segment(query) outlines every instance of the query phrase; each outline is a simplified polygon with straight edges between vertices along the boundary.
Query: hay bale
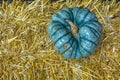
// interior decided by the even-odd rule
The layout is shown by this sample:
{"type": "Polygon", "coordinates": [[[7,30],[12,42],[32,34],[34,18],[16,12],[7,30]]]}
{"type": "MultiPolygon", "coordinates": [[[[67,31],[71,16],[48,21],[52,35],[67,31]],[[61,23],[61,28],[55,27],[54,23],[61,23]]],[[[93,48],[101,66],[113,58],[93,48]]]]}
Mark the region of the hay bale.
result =
{"type": "Polygon", "coordinates": [[[0,6],[0,35],[1,33],[0,40],[0,79],[5,80],[9,80],[13,79],[17,80],[21,79],[30,80],[66,80],[82,80],[80,79],[89,80],[91,79],[96,80],[105,80],[109,79],[112,80],[116,80],[120,78],[119,76],[120,64],[119,65],[120,59],[119,60],[120,54],[120,39],[120,27],[120,3],[116,3],[116,1],[112,0],[108,2],[102,2],[98,0],[82,0],[84,1],[78,0],[73,1],[71,0],[66,0],[66,2],[57,1],[51,4],[49,0],[36,0],[29,4],[25,3],[27,2],[14,1],[10,4],[4,3],[0,6]],[[81,7],[86,7],[88,8],[96,14],[103,27],[103,35],[101,43],[96,51],[91,55],[87,57],[82,58],[78,60],[68,59],[66,59],[62,56],[55,50],[53,45],[48,35],[47,34],[47,26],[51,19],[51,16],[60,9],[64,7],[76,7],[74,6],[81,7]]]}

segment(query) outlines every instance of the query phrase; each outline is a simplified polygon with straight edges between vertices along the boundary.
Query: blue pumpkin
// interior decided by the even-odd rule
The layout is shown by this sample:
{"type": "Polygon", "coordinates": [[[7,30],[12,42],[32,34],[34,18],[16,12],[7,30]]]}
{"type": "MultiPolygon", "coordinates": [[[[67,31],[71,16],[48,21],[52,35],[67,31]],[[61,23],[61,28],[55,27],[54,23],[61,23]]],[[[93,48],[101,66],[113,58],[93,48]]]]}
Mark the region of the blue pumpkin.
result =
{"type": "Polygon", "coordinates": [[[69,58],[75,58],[77,59],[88,55],[93,52],[94,52],[98,45],[100,41],[102,33],[102,27],[94,13],[89,10],[90,9],[84,8],[80,8],[77,7],[73,8],[64,8],[60,10],[55,14],[52,16],[52,20],[48,26],[48,33],[53,42],[55,47],[64,57],[69,58]]]}

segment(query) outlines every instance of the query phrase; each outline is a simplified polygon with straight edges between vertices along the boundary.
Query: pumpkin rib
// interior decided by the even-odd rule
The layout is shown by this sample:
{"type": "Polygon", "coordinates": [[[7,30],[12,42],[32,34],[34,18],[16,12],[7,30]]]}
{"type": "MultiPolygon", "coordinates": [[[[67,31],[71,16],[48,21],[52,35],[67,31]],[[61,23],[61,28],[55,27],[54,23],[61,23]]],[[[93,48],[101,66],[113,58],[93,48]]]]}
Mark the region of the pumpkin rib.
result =
{"type": "Polygon", "coordinates": [[[74,53],[74,57],[72,58],[75,58],[75,55],[78,47],[77,42],[75,39],[74,43],[75,41],[76,45],[77,46],[73,45],[74,46],[71,53],[70,57],[70,59],[73,54],[73,52],[76,46],[76,51],[74,53]]]}
{"type": "MultiPolygon", "coordinates": [[[[64,35],[68,33],[71,33],[69,32],[68,32],[65,30],[61,28],[62,29],[58,29],[58,31],[56,31],[52,34],[50,35],[55,36],[56,36],[56,35],[60,34],[60,35],[59,35],[59,37],[64,35]],[[60,33],[63,33],[61,34],[60,33]]],[[[58,36],[57,36],[57,37],[58,37],[58,36]]]]}
{"type": "Polygon", "coordinates": [[[54,21],[54,23],[59,23],[58,26],[60,25],[64,27],[63,28],[67,29],[65,30],[70,30],[69,27],[70,29],[70,24],[69,26],[68,24],[69,28],[67,27],[63,24],[58,21],[54,21]]]}
{"type": "Polygon", "coordinates": [[[97,46],[87,40],[82,39],[81,42],[82,40],[81,46],[90,53],[94,51],[96,47],[97,46]]]}
{"type": "Polygon", "coordinates": [[[81,44],[82,43],[78,44],[82,47],[79,48],[81,48],[87,52],[87,53],[91,53],[91,51],[89,51],[82,46],[81,44]]]}
{"type": "MultiPolygon", "coordinates": [[[[90,25],[84,25],[87,27],[94,33],[95,36],[98,38],[100,37],[100,33],[95,29],[94,28],[90,27],[90,25]],[[98,35],[95,34],[97,33],[98,35]],[[97,32],[95,33],[95,32],[97,32]],[[95,32],[94,31],[95,31],[95,32]]],[[[83,25],[82,27],[84,27],[83,25]]]]}
{"type": "Polygon", "coordinates": [[[77,54],[76,54],[75,58],[78,59],[82,57],[83,57],[83,56],[80,50],[77,50],[77,54]]]}
{"type": "Polygon", "coordinates": [[[74,15],[77,15],[79,10],[78,7],[76,7],[73,9],[72,9],[73,16],[74,14],[73,20],[74,18],[73,23],[77,25],[75,21],[75,17],[77,16],[74,15]],[[75,11],[73,11],[74,10],[77,9],[76,14],[75,11]]]}
{"type": "MultiPolygon", "coordinates": [[[[91,29],[86,26],[85,26],[83,27],[82,27],[79,34],[80,34],[80,37],[84,37],[87,39],[92,40],[94,42],[98,41],[98,38],[94,35],[95,34],[91,32],[93,31],[89,30],[91,29]]],[[[80,38],[80,39],[81,39],[82,38],[80,38]]]]}
{"type": "Polygon", "coordinates": [[[94,29],[90,29],[97,38],[99,39],[100,36],[94,29]]]}
{"type": "MultiPolygon", "coordinates": [[[[100,30],[99,30],[95,27],[90,27],[94,25],[95,26],[96,26],[93,22],[88,24],[92,24],[90,25],[86,24],[84,25],[90,28],[95,30],[99,35],[99,37],[101,33],[100,30]],[[97,29],[97,30],[96,31],[96,29],[97,29]]],[[[95,21],[95,23],[96,23],[96,22],[95,21]]]]}
{"type": "MultiPolygon", "coordinates": [[[[85,24],[85,18],[91,12],[87,9],[87,12],[86,13],[84,13],[84,15],[83,15],[84,17],[81,20],[80,22],[77,22],[77,25],[80,25],[80,26],[85,24]],[[81,22],[83,22],[81,23],[81,22]]],[[[79,15],[81,15],[80,13],[79,15]]],[[[79,11],[80,11],[80,10],[79,11]]],[[[78,13],[77,13],[78,14],[78,13]]],[[[76,19],[75,19],[76,20],[76,19]]],[[[77,21],[78,21],[78,20],[77,21]]]]}
{"type": "Polygon", "coordinates": [[[66,36],[71,33],[69,32],[65,34],[59,38],[54,42],[56,44],[58,40],[62,38],[64,36],[66,36]]]}
{"type": "MultiPolygon", "coordinates": [[[[62,52],[62,54],[66,54],[64,53],[69,49],[70,49],[71,46],[69,46],[69,47],[62,52]]],[[[72,45],[74,41],[73,42],[74,39],[70,40],[67,42],[67,45],[71,40],[72,44],[70,45],[72,45]]],[[[65,43],[65,44],[66,44],[66,43],[65,43]]]]}
{"type": "Polygon", "coordinates": [[[81,45],[79,49],[81,49],[79,51],[83,53],[81,53],[83,58],[85,56],[91,53],[87,51],[83,48],[82,47],[81,45]]]}
{"type": "Polygon", "coordinates": [[[89,11],[88,16],[87,14],[84,20],[85,22],[86,23],[92,20],[93,21],[97,21],[99,20],[95,17],[97,16],[93,16],[96,15],[94,13],[89,11]]]}
{"type": "Polygon", "coordinates": [[[57,21],[62,24],[65,26],[71,26],[63,19],[58,17],[61,17],[57,14],[55,14],[54,16],[53,14],[53,19],[51,20],[56,21],[57,21]],[[55,20],[54,18],[55,16],[55,20]],[[58,19],[59,20],[57,20],[57,19],[58,19]]]}
{"type": "Polygon", "coordinates": [[[72,38],[72,37],[62,45],[58,48],[60,49],[63,48],[64,44],[68,43],[72,38]]]}
{"type": "MultiPolygon", "coordinates": [[[[79,48],[80,48],[79,42],[78,44],[79,53],[82,57],[83,56],[79,48]]],[[[80,40],[81,43],[81,38],[79,34],[78,37],[80,40]]],[[[77,42],[78,42],[78,41],[77,40],[77,42]]],[[[76,54],[77,54],[77,53],[76,52],[76,54]]]]}
{"type": "MultiPolygon", "coordinates": [[[[61,10],[62,11],[57,13],[57,15],[59,15],[62,19],[67,19],[64,17],[66,17],[66,15],[71,15],[69,13],[65,12],[67,11],[61,10]],[[67,14],[64,16],[65,15],[61,15],[64,13],[61,12],[63,12],[67,14]]],[[[68,19],[72,20],[71,19],[70,16],[67,18],[68,19]]]]}
{"type": "Polygon", "coordinates": [[[99,32],[95,29],[89,26],[86,26],[91,29],[92,32],[97,34],[96,36],[99,38],[100,36],[100,32],[99,32]],[[94,31],[92,31],[92,30],[93,30],[94,31]],[[97,35],[98,35],[99,36],[97,36],[97,35]]]}
{"type": "Polygon", "coordinates": [[[98,27],[97,27],[99,32],[100,32],[101,35],[102,33],[102,28],[101,24],[97,21],[98,22],[94,22],[92,23],[96,26],[100,26],[98,27]]]}
{"type": "Polygon", "coordinates": [[[52,21],[49,25],[48,23],[49,29],[48,27],[48,32],[50,35],[51,33],[50,34],[51,31],[51,30],[54,26],[55,25],[59,23],[52,24],[54,23],[52,21]],[[50,31],[49,32],[49,30],[50,30],[50,31]]]}
{"type": "MultiPolygon", "coordinates": [[[[88,51],[88,50],[84,49],[83,46],[81,45],[82,39],[81,36],[78,37],[80,38],[80,43],[79,43],[79,46],[81,46],[80,48],[83,48],[83,50],[85,50],[87,53],[91,53],[91,51],[88,51]]],[[[81,51],[80,51],[81,52],[81,51]]],[[[81,54],[82,54],[82,53],[81,54]]]]}
{"type": "Polygon", "coordinates": [[[91,32],[93,32],[95,36],[98,38],[100,37],[100,34],[94,28],[91,28],[90,26],[87,25],[86,27],[88,27],[91,30],[91,32]],[[96,33],[99,35],[97,36],[96,33]],[[96,31],[94,32],[94,31],[96,31]],[[95,33],[95,32],[97,32],[95,33]]]}
{"type": "MultiPolygon", "coordinates": [[[[59,28],[52,34],[51,35],[51,36],[56,35],[54,34],[58,32],[58,31],[63,29],[64,30],[63,28],[59,28]]],[[[66,29],[66,31],[67,31],[67,30],[66,29]]]]}
{"type": "Polygon", "coordinates": [[[72,13],[69,9],[69,12],[65,10],[62,9],[61,11],[65,11],[65,12],[69,14],[67,15],[72,15],[68,17],[70,17],[70,20],[74,19],[73,18],[73,14],[72,13]],[[70,11],[71,13],[69,13],[70,11]]]}
{"type": "MultiPolygon", "coordinates": [[[[87,23],[88,25],[88,23],[92,22],[96,22],[96,20],[91,20],[84,23],[87,23]]],[[[82,24],[80,25],[76,25],[81,28],[82,27],[87,24],[82,24]]],[[[98,21],[97,20],[97,22],[98,22],[98,21]]]]}
{"type": "MultiPolygon", "coordinates": [[[[63,29],[63,31],[65,27],[62,25],[61,26],[58,24],[54,24],[52,27],[52,31],[54,31],[51,35],[52,36],[56,34],[59,30],[63,29]],[[56,25],[57,30],[55,31],[53,29],[56,25]],[[59,26],[60,26],[60,27],[59,28],[59,26]]],[[[66,27],[65,31],[68,31],[66,27]]]]}
{"type": "MultiPolygon", "coordinates": [[[[82,55],[81,50],[82,44],[81,46],[79,42],[79,46],[78,44],[79,48],[79,51],[82,56],[85,56],[83,55],[84,53],[82,55]]],[[[81,43],[81,39],[79,34],[79,37],[81,43]]],[[[82,48],[85,52],[87,52],[88,55],[88,52],[86,51],[82,48]]]]}
{"type": "Polygon", "coordinates": [[[97,42],[96,44],[95,42],[90,40],[83,37],[80,37],[80,38],[88,41],[92,43],[96,46],[97,46],[97,42]]]}
{"type": "Polygon", "coordinates": [[[70,57],[70,59],[72,55],[76,56],[73,54],[77,52],[74,52],[75,48],[75,45],[72,46],[74,46],[71,53],[70,57]]]}
{"type": "Polygon", "coordinates": [[[75,58],[77,53],[77,48],[79,47],[76,47],[75,52],[74,58],[75,58]]]}
{"type": "MultiPolygon", "coordinates": [[[[77,58],[77,55],[80,54],[83,58],[83,55],[80,50],[80,46],[78,42],[78,48],[79,52],[77,52],[77,49],[76,52],[75,56],[76,54],[75,58],[77,58]]],[[[81,42],[81,39],[80,40],[81,42]]]]}
{"type": "MultiPolygon", "coordinates": [[[[74,49],[71,50],[74,50],[76,47],[76,51],[74,53],[74,58],[76,53],[77,53],[78,43],[77,45],[78,41],[76,39],[76,37],[75,39],[73,35],[72,38],[73,38],[75,43],[77,44],[73,46],[75,46],[74,49]]],[[[73,54],[73,51],[72,52],[70,57],[70,59],[73,54]]]]}
{"type": "Polygon", "coordinates": [[[72,47],[75,43],[73,38],[73,41],[70,45],[68,49],[66,49],[66,50],[63,54],[66,58],[70,58],[71,54],[72,56],[72,51],[70,54],[69,51],[71,47],[72,49],[72,47]],[[68,55],[69,55],[69,56],[68,57],[68,55]]]}
{"type": "MultiPolygon", "coordinates": [[[[55,22],[51,22],[51,24],[49,24],[49,29],[48,30],[49,34],[51,34],[51,37],[53,35],[55,31],[53,29],[56,25],[57,27],[61,25],[61,24],[57,23],[53,24],[55,22]],[[50,32],[49,30],[50,28],[50,32]],[[51,32],[52,32],[53,33],[51,33],[51,32]]],[[[63,27],[63,28],[64,28],[65,27],[63,27]]],[[[56,31],[57,31],[57,30],[56,29],[56,31]]],[[[62,26],[61,26],[61,27],[62,27],[62,26]]]]}
{"type": "Polygon", "coordinates": [[[64,56],[65,52],[66,52],[70,49],[74,42],[74,39],[71,40],[72,42],[68,48],[62,53],[64,56]]]}
{"type": "MultiPolygon", "coordinates": [[[[52,35],[52,40],[53,38],[56,43],[57,41],[58,40],[62,37],[67,35],[71,32],[65,32],[67,33],[60,34],[60,32],[56,31],[55,33],[57,34],[52,35]],[[56,35],[57,35],[59,34],[59,36],[57,38],[56,35]]],[[[62,29],[61,30],[62,32],[62,29]]],[[[59,29],[59,31],[60,31],[60,30],[59,29]]]]}

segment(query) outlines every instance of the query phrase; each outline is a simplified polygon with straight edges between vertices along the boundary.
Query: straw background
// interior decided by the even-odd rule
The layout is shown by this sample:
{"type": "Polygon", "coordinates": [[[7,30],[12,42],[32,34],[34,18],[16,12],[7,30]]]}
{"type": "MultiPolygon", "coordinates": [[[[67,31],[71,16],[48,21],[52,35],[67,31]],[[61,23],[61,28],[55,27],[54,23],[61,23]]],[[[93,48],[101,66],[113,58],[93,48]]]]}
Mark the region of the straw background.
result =
{"type": "Polygon", "coordinates": [[[0,80],[119,80],[120,78],[120,2],[115,3],[117,2],[115,0],[107,1],[102,2],[101,0],[66,0],[66,2],[63,2],[60,0],[57,1],[52,3],[48,0],[36,0],[29,4],[25,2],[22,2],[18,0],[12,0],[14,1],[10,4],[5,3],[7,2],[3,2],[0,7],[0,80]],[[55,50],[51,40],[50,39],[47,32],[47,26],[48,24],[51,20],[51,16],[55,13],[60,9],[64,7],[76,7],[74,6],[81,7],[86,7],[88,8],[96,14],[103,27],[103,33],[101,42],[99,46],[96,51],[92,54],[86,57],[77,60],[73,59],[66,59],[55,50]]]}

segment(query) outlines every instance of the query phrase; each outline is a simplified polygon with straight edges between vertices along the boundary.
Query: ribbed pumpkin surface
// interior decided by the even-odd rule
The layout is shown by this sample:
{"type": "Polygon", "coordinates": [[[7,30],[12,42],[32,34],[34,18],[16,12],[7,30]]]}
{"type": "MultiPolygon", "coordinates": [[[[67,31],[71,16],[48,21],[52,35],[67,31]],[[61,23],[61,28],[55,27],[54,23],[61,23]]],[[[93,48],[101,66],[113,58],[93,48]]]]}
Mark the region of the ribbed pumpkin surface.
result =
{"type": "Polygon", "coordinates": [[[86,8],[80,8],[76,7],[74,8],[64,8],[58,11],[57,13],[52,16],[52,20],[48,26],[48,32],[53,42],[55,47],[64,57],[69,58],[80,58],[84,56],[86,56],[93,52],[97,47],[100,41],[102,32],[102,28],[97,18],[94,13],[89,10],[86,8]],[[71,26],[66,19],[71,21],[71,22],[77,26],[78,32],[75,34],[72,33],[72,28],[71,26]]]}

